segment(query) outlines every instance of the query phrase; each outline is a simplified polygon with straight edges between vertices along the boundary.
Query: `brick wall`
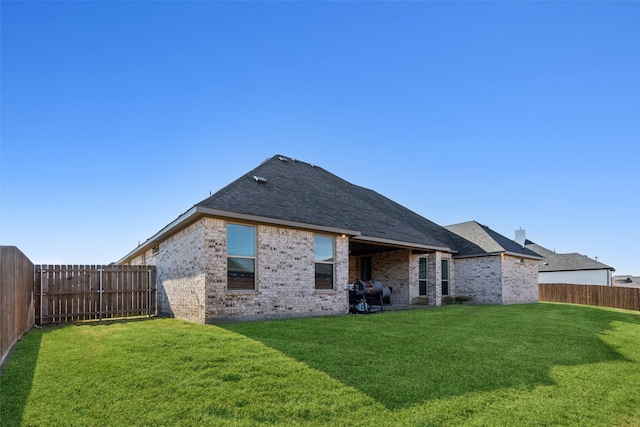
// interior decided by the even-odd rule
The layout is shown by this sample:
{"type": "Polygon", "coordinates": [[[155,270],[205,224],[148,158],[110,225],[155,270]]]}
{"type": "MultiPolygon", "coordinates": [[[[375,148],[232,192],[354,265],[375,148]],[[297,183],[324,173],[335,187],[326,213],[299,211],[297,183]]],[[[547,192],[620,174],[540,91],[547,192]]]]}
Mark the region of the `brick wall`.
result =
{"type": "MultiPolygon", "coordinates": [[[[420,303],[416,298],[420,298],[419,291],[419,258],[428,258],[426,254],[422,255],[415,255],[409,254],[409,277],[408,298],[406,303],[410,303],[415,304],[420,303]]],[[[427,261],[427,269],[428,267],[428,259],[427,261]]],[[[427,288],[429,288],[429,282],[427,288]]]]}
{"type": "Polygon", "coordinates": [[[211,218],[204,218],[162,242],[157,253],[150,249],[128,262],[133,265],[146,263],[157,267],[158,292],[158,309],[161,314],[201,323],[207,321],[231,319],[252,319],[327,314],[347,313],[348,307],[347,281],[349,273],[348,237],[336,236],[334,290],[315,290],[314,232],[262,225],[256,225],[256,291],[227,291],[226,220],[211,218]]]}
{"type": "Polygon", "coordinates": [[[348,283],[352,284],[356,282],[360,279],[360,261],[361,257],[355,256],[349,256],[348,277],[348,283]]]}
{"type": "Polygon", "coordinates": [[[385,285],[392,288],[391,301],[392,304],[409,304],[410,272],[410,250],[396,250],[398,251],[385,252],[378,254],[372,255],[372,277],[381,282],[385,285]]]}
{"type": "Polygon", "coordinates": [[[256,291],[228,291],[226,284],[226,224],[223,220],[206,219],[207,275],[207,306],[206,317],[208,321],[240,319],[276,318],[309,315],[347,313],[348,307],[347,281],[348,277],[348,237],[336,236],[334,290],[315,290],[314,232],[264,225],[256,225],[256,291]]]}
{"type": "Polygon", "coordinates": [[[124,265],[144,265],[145,257],[145,253],[131,259],[129,262],[124,263],[124,265]]]}
{"type": "Polygon", "coordinates": [[[502,259],[502,273],[503,277],[502,296],[502,304],[538,302],[538,261],[534,260],[509,256],[504,256],[502,259]]]}
{"type": "Polygon", "coordinates": [[[427,261],[428,292],[429,305],[441,305],[441,284],[440,280],[441,276],[440,272],[441,266],[440,259],[441,261],[441,254],[437,253],[428,254],[427,261]]]}
{"type": "Polygon", "coordinates": [[[204,221],[199,221],[174,235],[160,244],[160,249],[155,262],[157,270],[158,296],[158,309],[161,314],[168,315],[178,318],[201,323],[205,321],[205,251],[203,245],[205,233],[204,221]]]}
{"type": "Polygon", "coordinates": [[[205,319],[224,315],[226,285],[227,281],[226,226],[226,221],[214,218],[204,218],[203,220],[205,231],[204,242],[205,254],[206,288],[206,306],[205,319]]]}
{"type": "Polygon", "coordinates": [[[143,253],[136,257],[129,262],[125,264],[129,265],[151,265],[155,266],[158,253],[154,253],[153,249],[150,248],[143,253]]]}
{"type": "Polygon", "coordinates": [[[456,259],[451,270],[455,270],[455,282],[450,288],[451,295],[472,297],[474,302],[485,303],[502,303],[502,269],[500,256],[485,256],[487,257],[463,258],[456,259]]]}
{"type": "Polygon", "coordinates": [[[537,261],[505,255],[497,255],[474,258],[461,258],[455,260],[456,281],[451,295],[472,297],[474,302],[506,304],[538,302],[537,261]]]}

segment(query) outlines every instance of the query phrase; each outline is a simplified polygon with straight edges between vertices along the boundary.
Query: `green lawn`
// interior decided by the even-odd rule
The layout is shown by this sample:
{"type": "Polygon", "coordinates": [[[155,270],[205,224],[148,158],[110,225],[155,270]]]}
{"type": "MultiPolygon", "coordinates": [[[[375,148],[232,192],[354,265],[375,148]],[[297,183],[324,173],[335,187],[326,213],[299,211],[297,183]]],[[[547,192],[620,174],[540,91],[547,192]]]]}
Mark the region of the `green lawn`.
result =
{"type": "Polygon", "coordinates": [[[333,425],[569,426],[640,426],[640,313],[582,306],[542,303],[510,306],[477,306],[467,305],[369,315],[358,315],[229,324],[218,326],[198,325],[171,319],[157,319],[34,329],[25,335],[4,367],[0,379],[0,425],[50,426],[333,425]]]}

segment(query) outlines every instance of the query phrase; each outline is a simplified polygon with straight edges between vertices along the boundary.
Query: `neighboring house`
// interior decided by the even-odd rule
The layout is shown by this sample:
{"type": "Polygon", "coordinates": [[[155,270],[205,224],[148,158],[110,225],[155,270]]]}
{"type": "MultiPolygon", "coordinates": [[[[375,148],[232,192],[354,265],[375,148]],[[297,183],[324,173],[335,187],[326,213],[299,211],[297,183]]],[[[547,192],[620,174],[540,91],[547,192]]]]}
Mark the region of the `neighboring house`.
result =
{"type": "Polygon", "coordinates": [[[505,303],[538,302],[538,296],[537,280],[538,274],[538,262],[543,258],[530,249],[524,248],[513,241],[489,228],[474,221],[464,222],[444,227],[461,238],[456,241],[455,247],[459,250],[459,254],[455,256],[456,290],[459,294],[473,297],[474,301],[486,303],[505,303]]]}
{"type": "Polygon", "coordinates": [[[611,277],[612,273],[615,269],[605,264],[578,253],[566,253],[560,254],[534,243],[526,238],[523,230],[517,230],[515,242],[539,254],[545,259],[540,260],[539,267],[538,280],[540,284],[576,284],[610,286],[612,285],[611,277]]]}
{"type": "Polygon", "coordinates": [[[120,260],[118,264],[148,264],[157,266],[159,312],[164,314],[198,322],[346,313],[349,309],[347,283],[374,278],[392,289],[391,304],[425,304],[440,306],[443,296],[468,296],[483,302],[522,302],[537,301],[537,277],[531,274],[534,256],[522,247],[506,248],[504,236],[491,232],[503,249],[496,251],[475,244],[373,191],[350,183],[315,165],[276,155],[208,198],[195,205],[120,260]],[[490,258],[506,258],[497,268],[490,258]],[[474,280],[475,267],[481,272],[474,280]]]}
{"type": "Polygon", "coordinates": [[[640,287],[640,277],[636,276],[613,276],[612,281],[612,286],[633,287],[640,287]]]}

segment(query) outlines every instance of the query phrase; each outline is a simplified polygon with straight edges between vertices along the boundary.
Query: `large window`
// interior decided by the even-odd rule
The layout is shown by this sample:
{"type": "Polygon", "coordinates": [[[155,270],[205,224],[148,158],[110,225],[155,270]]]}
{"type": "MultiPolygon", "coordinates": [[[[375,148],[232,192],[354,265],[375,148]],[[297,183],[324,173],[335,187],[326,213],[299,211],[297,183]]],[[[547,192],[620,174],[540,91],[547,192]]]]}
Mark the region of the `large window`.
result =
{"type": "Polygon", "coordinates": [[[449,264],[448,260],[444,259],[442,260],[441,261],[441,273],[442,295],[444,296],[448,296],[449,294],[449,264]]]}
{"type": "Polygon", "coordinates": [[[231,290],[255,290],[255,227],[235,224],[227,224],[227,288],[231,290]]]}
{"type": "Polygon", "coordinates": [[[315,263],[315,289],[333,289],[334,265],[334,238],[330,236],[326,236],[316,235],[314,241],[315,263]]]}
{"type": "Polygon", "coordinates": [[[424,296],[428,295],[427,290],[427,285],[428,281],[427,276],[427,258],[419,258],[419,295],[424,296]]]}

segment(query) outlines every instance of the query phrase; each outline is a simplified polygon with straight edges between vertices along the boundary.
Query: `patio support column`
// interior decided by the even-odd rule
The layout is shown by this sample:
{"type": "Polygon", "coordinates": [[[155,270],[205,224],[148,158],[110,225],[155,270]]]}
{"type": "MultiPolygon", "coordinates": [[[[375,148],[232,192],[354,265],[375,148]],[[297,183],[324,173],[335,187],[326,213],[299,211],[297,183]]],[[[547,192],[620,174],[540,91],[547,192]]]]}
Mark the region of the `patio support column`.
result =
{"type": "Polygon", "coordinates": [[[435,294],[433,299],[434,303],[429,305],[441,306],[442,300],[442,272],[441,268],[442,252],[436,251],[434,255],[434,264],[435,277],[433,287],[435,294]]]}

